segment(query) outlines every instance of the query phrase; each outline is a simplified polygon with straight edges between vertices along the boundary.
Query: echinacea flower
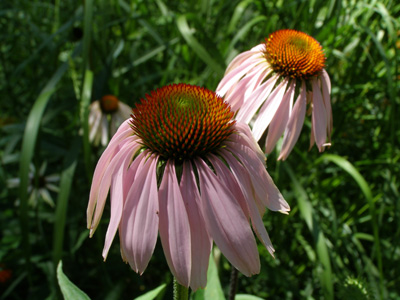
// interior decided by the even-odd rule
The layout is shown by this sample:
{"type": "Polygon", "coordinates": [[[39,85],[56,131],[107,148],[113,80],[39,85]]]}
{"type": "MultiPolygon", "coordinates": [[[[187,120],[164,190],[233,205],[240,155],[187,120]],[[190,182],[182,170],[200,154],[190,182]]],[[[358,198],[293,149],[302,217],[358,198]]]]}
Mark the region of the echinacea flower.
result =
{"type": "Polygon", "coordinates": [[[232,265],[248,277],[260,271],[260,263],[256,243],[251,226],[258,237],[271,254],[275,252],[261,218],[266,208],[287,213],[289,207],[265,169],[265,157],[252,136],[248,125],[233,120],[233,113],[225,102],[212,91],[192,85],[178,84],[160,88],[148,95],[133,109],[132,118],[121,125],[102,155],[95,169],[87,212],[87,225],[92,236],[98,225],[110,189],[111,216],[106,235],[103,255],[105,259],[118,229],[122,258],[129,263],[133,270],[142,274],[146,268],[152,255],[159,234],[168,265],[179,283],[195,290],[206,285],[206,277],[210,252],[213,240],[232,265]]]}
{"type": "MultiPolygon", "coordinates": [[[[28,191],[29,195],[28,203],[32,206],[35,207],[40,199],[41,199],[45,202],[52,207],[54,207],[54,202],[50,192],[51,191],[59,193],[59,189],[56,184],[60,179],[60,175],[56,174],[46,175],[47,164],[45,161],[40,167],[38,171],[33,164],[30,164],[29,181],[28,191]]],[[[19,187],[20,183],[20,178],[12,178],[7,180],[7,186],[10,188],[15,188],[19,187]]]]}
{"type": "Polygon", "coordinates": [[[115,134],[115,133],[118,128],[122,123],[124,121],[130,117],[131,109],[128,105],[118,100],[118,98],[112,95],[105,95],[99,100],[94,101],[89,108],[89,141],[97,146],[101,142],[101,146],[106,146],[109,141],[110,137],[115,134]]]}
{"type": "Polygon", "coordinates": [[[223,78],[217,88],[217,94],[225,99],[237,113],[236,119],[250,124],[254,121],[252,128],[253,136],[258,141],[269,126],[265,147],[265,152],[270,154],[280,137],[284,134],[281,152],[278,159],[286,159],[290,153],[299,137],[306,113],[306,106],[309,102],[312,113],[312,123],[310,147],[316,142],[320,152],[324,151],[325,146],[330,146],[330,139],[332,128],[332,116],[330,98],[331,86],[329,77],[324,68],[326,59],[322,47],[314,38],[300,31],[286,29],[275,32],[269,35],[265,42],[235,57],[229,65],[223,78]]]}

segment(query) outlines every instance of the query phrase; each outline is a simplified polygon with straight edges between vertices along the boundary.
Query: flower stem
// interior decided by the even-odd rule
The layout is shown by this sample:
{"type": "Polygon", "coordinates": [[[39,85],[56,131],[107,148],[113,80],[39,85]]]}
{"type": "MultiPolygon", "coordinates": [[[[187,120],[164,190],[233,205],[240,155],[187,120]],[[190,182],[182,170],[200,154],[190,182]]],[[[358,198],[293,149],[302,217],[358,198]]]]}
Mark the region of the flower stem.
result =
{"type": "Polygon", "coordinates": [[[238,271],[234,266],[230,266],[232,267],[231,272],[230,282],[229,297],[228,299],[230,300],[234,300],[235,298],[237,288],[238,276],[238,271]]]}
{"type": "Polygon", "coordinates": [[[180,285],[174,277],[173,284],[173,299],[176,300],[187,300],[188,298],[188,288],[181,285],[180,285]]]}

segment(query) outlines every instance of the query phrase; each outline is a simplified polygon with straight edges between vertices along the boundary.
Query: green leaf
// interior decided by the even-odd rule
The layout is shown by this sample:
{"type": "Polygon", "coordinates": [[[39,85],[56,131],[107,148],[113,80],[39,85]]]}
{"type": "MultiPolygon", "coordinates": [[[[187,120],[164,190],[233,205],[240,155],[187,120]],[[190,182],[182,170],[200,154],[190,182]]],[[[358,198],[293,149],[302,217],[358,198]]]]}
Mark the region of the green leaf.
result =
{"type": "Polygon", "coordinates": [[[369,205],[369,210],[371,218],[372,226],[374,237],[374,241],[375,249],[377,256],[377,262],[380,275],[381,283],[383,290],[383,277],[382,256],[381,251],[379,234],[379,230],[376,213],[375,204],[372,194],[371,190],[368,184],[364,178],[360,173],[349,161],[344,158],[337,155],[329,154],[324,154],[316,163],[323,161],[330,161],[334,163],[340,167],[350,175],[352,176],[359,186],[361,190],[365,196],[367,201],[369,205]]]}
{"type": "Polygon", "coordinates": [[[218,300],[225,300],[225,299],[219,278],[218,271],[217,267],[214,260],[213,255],[210,255],[209,265],[207,275],[207,285],[205,289],[200,289],[194,293],[192,295],[192,299],[195,300],[205,300],[209,299],[218,300]]]}
{"type": "Polygon", "coordinates": [[[198,41],[193,34],[193,30],[189,26],[187,22],[186,16],[180,15],[177,19],[176,23],[179,30],[184,38],[188,44],[192,49],[210,68],[214,70],[217,74],[222,76],[224,73],[224,68],[216,61],[212,57],[208,52],[198,41]]]}
{"type": "Polygon", "coordinates": [[[69,195],[71,190],[71,186],[74,176],[75,170],[78,160],[79,149],[81,148],[80,139],[79,137],[72,142],[64,163],[64,169],[61,175],[60,186],[56,207],[55,218],[54,230],[53,235],[53,256],[54,266],[61,258],[63,246],[64,234],[65,223],[68,207],[68,203],[69,195]]]}
{"type": "MultiPolygon", "coordinates": [[[[58,83],[68,69],[68,63],[63,63],[57,70],[45,86],[36,100],[28,116],[23,137],[21,154],[19,175],[20,179],[20,215],[23,248],[25,252],[25,258],[27,262],[28,272],[28,278],[30,275],[30,244],[28,240],[29,225],[28,214],[28,196],[29,174],[29,166],[33,157],[40,125],[44,111],[52,95],[55,91],[58,83]]],[[[74,57],[81,49],[79,44],[75,49],[73,55],[74,57]]]]}
{"type": "Polygon", "coordinates": [[[216,263],[215,263],[213,255],[211,255],[210,258],[209,262],[209,266],[207,274],[207,285],[205,291],[205,299],[225,300],[225,299],[221,285],[219,278],[218,269],[216,263]]]}
{"type": "Polygon", "coordinates": [[[65,300],[90,300],[90,299],[86,293],[85,293],[81,290],[69,280],[67,276],[63,273],[62,266],[62,261],[60,261],[57,268],[57,277],[60,288],[65,300]]]}
{"type": "Polygon", "coordinates": [[[166,284],[163,284],[158,287],[148,292],[147,293],[136,298],[133,300],[152,300],[156,298],[159,294],[165,290],[166,284]]]}
{"type": "Polygon", "coordinates": [[[90,181],[91,179],[93,169],[92,166],[91,154],[91,150],[89,140],[89,125],[88,121],[89,115],[89,108],[92,91],[93,79],[93,73],[91,70],[87,69],[85,72],[82,88],[81,100],[80,102],[81,116],[81,120],[83,131],[83,140],[84,156],[87,175],[90,181]]]}
{"type": "Polygon", "coordinates": [[[305,190],[297,179],[295,175],[289,165],[286,162],[283,166],[291,179],[294,190],[297,197],[299,209],[300,213],[305,221],[310,231],[313,235],[314,240],[316,244],[315,248],[320,262],[323,268],[319,275],[322,288],[324,293],[325,299],[334,299],[333,284],[333,278],[329,253],[326,243],[326,240],[324,234],[321,230],[317,220],[315,219],[314,215],[314,211],[311,203],[308,198],[307,194],[305,190]]]}
{"type": "Polygon", "coordinates": [[[235,300],[264,300],[261,298],[256,296],[244,294],[238,294],[235,296],[235,300]]]}

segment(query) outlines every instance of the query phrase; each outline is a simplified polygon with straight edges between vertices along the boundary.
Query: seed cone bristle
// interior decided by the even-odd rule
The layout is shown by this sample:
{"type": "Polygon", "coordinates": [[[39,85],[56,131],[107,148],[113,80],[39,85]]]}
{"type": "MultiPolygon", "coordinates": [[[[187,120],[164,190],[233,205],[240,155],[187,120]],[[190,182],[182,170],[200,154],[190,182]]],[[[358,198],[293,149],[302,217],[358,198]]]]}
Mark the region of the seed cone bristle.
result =
{"type": "Polygon", "coordinates": [[[166,159],[191,159],[199,156],[203,156],[218,149],[233,131],[233,113],[225,102],[213,92],[204,88],[185,84],[174,84],[158,89],[145,97],[133,110],[131,123],[134,131],[142,140],[143,145],[148,149],[166,159]]]}
{"type": "Polygon", "coordinates": [[[279,73],[279,74],[293,78],[306,79],[319,74],[324,67],[326,59],[321,45],[312,37],[302,32],[289,29],[283,29],[270,34],[268,38],[266,38],[266,49],[265,56],[275,72],[279,73]]]}

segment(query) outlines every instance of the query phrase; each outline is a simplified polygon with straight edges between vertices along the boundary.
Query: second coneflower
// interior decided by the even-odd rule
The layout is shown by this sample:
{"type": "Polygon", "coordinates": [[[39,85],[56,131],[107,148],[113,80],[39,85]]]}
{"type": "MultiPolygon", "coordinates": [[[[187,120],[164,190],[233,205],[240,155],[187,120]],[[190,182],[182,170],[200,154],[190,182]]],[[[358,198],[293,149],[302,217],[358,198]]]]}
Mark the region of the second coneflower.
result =
{"type": "Polygon", "coordinates": [[[90,106],[89,111],[89,117],[88,121],[89,125],[89,139],[94,145],[98,146],[101,141],[101,146],[106,146],[109,141],[111,136],[115,134],[115,133],[118,128],[122,123],[124,121],[130,117],[131,109],[128,105],[122,102],[116,97],[112,95],[105,95],[99,100],[94,101],[90,106]]]}
{"type": "Polygon", "coordinates": [[[310,148],[315,142],[320,152],[330,145],[330,139],[332,128],[332,116],[330,98],[331,87],[329,77],[324,68],[325,64],[325,57],[322,47],[314,38],[300,31],[284,29],[275,32],[269,35],[265,42],[239,55],[230,63],[223,78],[217,88],[217,94],[225,97],[225,99],[237,113],[236,119],[248,123],[253,120],[252,131],[256,140],[260,139],[268,127],[268,133],[266,138],[265,153],[271,153],[279,138],[284,134],[282,148],[278,159],[286,159],[293,148],[299,136],[305,118],[307,102],[312,112],[312,126],[310,148]]]}
{"type": "Polygon", "coordinates": [[[102,155],[95,169],[87,212],[88,227],[92,236],[98,225],[110,189],[111,215],[102,256],[106,257],[115,234],[118,229],[122,256],[136,272],[142,274],[146,268],[152,255],[159,234],[168,265],[179,283],[195,290],[206,285],[208,262],[213,240],[227,258],[239,271],[248,276],[259,272],[260,264],[256,243],[251,227],[270,253],[274,251],[262,220],[265,207],[275,211],[288,212],[289,207],[266,171],[264,155],[253,138],[247,124],[235,122],[229,106],[213,92],[196,86],[180,84],[163,87],[148,95],[133,109],[132,118],[122,124],[102,155]]]}

